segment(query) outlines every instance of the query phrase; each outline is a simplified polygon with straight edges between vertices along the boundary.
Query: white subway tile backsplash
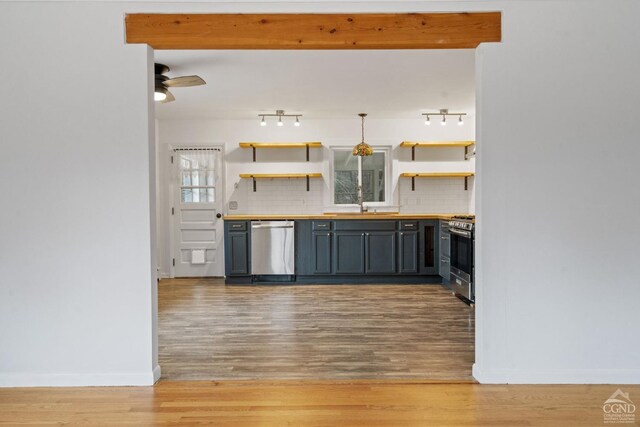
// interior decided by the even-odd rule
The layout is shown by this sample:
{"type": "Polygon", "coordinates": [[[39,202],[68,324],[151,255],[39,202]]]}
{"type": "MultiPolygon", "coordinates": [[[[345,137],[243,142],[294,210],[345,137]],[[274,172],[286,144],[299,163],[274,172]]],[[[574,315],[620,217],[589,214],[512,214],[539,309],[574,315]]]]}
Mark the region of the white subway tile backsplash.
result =
{"type": "MultiPolygon", "coordinates": [[[[324,206],[324,193],[329,190],[323,179],[310,179],[310,190],[306,191],[306,179],[262,179],[257,181],[257,191],[253,193],[253,187],[251,180],[247,180],[239,189],[244,193],[236,213],[241,214],[319,214],[323,212],[324,206]]],[[[460,178],[441,178],[439,179],[416,179],[415,186],[415,191],[411,191],[411,179],[398,179],[398,193],[401,213],[420,213],[424,214],[453,213],[473,213],[471,206],[474,180],[469,178],[469,189],[464,191],[464,180],[460,178]]]]}
{"type": "Polygon", "coordinates": [[[467,191],[464,190],[464,180],[461,178],[440,178],[436,179],[415,179],[415,191],[411,191],[411,179],[401,179],[399,182],[399,192],[401,203],[400,209],[401,213],[431,213],[435,214],[442,213],[469,213],[471,208],[471,203],[473,179],[469,179],[469,187],[467,191]]]}
{"type": "Polygon", "coordinates": [[[309,191],[306,190],[306,179],[264,179],[257,182],[257,191],[253,193],[253,188],[252,184],[246,186],[245,190],[246,194],[246,201],[245,206],[239,208],[244,214],[314,214],[321,213],[324,183],[320,180],[311,178],[309,191]]]}

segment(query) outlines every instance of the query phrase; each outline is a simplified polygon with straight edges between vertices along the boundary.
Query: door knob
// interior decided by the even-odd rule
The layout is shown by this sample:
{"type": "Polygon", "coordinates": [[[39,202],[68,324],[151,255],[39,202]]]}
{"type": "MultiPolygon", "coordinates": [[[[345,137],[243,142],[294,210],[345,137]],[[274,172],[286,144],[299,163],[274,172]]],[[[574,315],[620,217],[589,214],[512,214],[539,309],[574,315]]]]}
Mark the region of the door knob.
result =
{"type": "Polygon", "coordinates": [[[221,213],[217,213],[216,215],[216,219],[217,217],[218,219],[222,217],[222,214],[221,213]]]}

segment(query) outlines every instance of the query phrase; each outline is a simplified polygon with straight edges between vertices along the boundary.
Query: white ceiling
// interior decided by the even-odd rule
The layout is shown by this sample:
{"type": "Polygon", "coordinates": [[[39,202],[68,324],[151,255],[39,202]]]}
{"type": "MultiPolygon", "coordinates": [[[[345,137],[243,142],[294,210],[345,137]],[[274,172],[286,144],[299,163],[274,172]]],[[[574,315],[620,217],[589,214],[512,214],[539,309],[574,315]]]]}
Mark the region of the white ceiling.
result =
{"type": "Polygon", "coordinates": [[[288,113],[303,113],[305,118],[347,118],[364,111],[377,118],[412,118],[421,113],[446,108],[456,112],[474,113],[474,50],[395,50],[339,51],[155,51],[155,60],[171,67],[170,77],[198,74],[207,82],[207,86],[171,89],[177,101],[171,103],[157,104],[156,114],[159,119],[211,118],[220,119],[253,119],[260,113],[272,113],[277,109],[283,109],[288,113]]]}

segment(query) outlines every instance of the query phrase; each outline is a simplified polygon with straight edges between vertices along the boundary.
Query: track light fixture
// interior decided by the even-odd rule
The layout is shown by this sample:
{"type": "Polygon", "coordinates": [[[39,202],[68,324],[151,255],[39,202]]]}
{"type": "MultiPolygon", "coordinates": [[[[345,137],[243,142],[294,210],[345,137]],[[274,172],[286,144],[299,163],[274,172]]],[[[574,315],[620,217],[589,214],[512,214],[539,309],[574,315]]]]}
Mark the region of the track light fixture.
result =
{"type": "Polygon", "coordinates": [[[442,116],[442,119],[440,123],[442,126],[446,126],[447,123],[446,118],[448,116],[457,116],[459,117],[458,121],[458,125],[461,126],[464,124],[462,116],[466,116],[466,113],[449,113],[449,109],[440,109],[438,113],[422,113],[422,115],[426,117],[425,120],[425,125],[431,125],[430,116],[442,116]]]}
{"type": "Polygon", "coordinates": [[[260,121],[260,126],[266,126],[267,124],[265,117],[277,117],[277,126],[284,126],[283,117],[295,117],[296,121],[294,122],[294,126],[300,126],[300,122],[299,118],[303,116],[300,114],[285,114],[285,110],[276,110],[276,112],[272,114],[258,114],[258,116],[261,120],[260,121]]]}

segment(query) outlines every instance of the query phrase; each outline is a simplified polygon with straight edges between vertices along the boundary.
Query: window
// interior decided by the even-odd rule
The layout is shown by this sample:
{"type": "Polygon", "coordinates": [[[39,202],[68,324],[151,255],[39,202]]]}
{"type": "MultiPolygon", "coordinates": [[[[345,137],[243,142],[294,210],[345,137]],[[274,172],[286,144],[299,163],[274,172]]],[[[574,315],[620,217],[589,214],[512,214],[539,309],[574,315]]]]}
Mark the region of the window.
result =
{"type": "Polygon", "coordinates": [[[180,195],[182,203],[211,203],[215,201],[215,161],[217,152],[209,150],[185,150],[178,154],[179,163],[180,195]]]}
{"type": "Polygon", "coordinates": [[[358,204],[358,198],[357,189],[360,182],[362,185],[364,200],[368,204],[384,204],[388,202],[387,185],[388,166],[387,162],[389,150],[385,148],[374,148],[374,155],[365,157],[353,156],[350,147],[333,149],[333,176],[334,204],[341,205],[358,204]]]}

